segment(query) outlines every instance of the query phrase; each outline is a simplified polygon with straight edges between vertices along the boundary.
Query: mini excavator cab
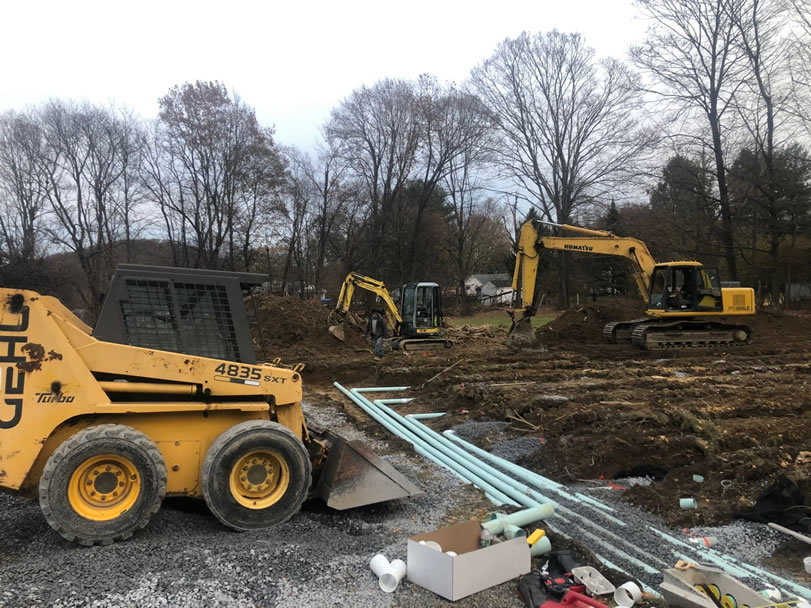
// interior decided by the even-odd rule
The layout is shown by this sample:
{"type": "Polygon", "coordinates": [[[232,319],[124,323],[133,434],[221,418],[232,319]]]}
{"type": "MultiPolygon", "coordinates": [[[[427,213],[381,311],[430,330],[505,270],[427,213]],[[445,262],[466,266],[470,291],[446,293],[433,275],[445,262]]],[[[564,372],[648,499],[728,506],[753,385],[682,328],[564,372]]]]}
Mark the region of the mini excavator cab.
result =
{"type": "Polygon", "coordinates": [[[401,288],[400,315],[402,320],[401,333],[402,338],[423,338],[439,335],[442,317],[441,298],[441,291],[438,284],[430,282],[407,283],[401,288]]]}

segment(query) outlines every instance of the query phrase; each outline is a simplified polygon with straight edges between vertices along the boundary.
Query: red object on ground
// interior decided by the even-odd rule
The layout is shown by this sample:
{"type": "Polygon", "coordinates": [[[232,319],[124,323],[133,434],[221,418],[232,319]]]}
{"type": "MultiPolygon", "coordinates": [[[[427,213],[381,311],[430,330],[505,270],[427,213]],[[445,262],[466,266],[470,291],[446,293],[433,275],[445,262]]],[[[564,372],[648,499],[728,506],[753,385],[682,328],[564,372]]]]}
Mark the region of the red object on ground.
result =
{"type": "Polygon", "coordinates": [[[542,604],[540,608],[558,608],[563,606],[571,608],[608,608],[607,605],[593,598],[573,590],[569,590],[560,602],[548,600],[542,604]]]}

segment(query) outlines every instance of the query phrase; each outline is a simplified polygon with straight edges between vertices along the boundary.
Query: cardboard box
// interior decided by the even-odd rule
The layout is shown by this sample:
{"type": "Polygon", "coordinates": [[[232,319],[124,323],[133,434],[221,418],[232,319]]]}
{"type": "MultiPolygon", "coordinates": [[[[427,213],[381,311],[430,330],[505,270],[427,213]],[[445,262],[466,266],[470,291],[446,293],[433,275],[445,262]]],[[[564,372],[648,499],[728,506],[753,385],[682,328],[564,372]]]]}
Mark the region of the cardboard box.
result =
{"type": "Polygon", "coordinates": [[[473,520],[409,538],[407,553],[407,574],[408,580],[452,601],[457,600],[531,572],[529,546],[525,538],[518,538],[481,548],[480,543],[481,526],[478,521],[473,520]],[[442,547],[442,553],[424,545],[420,545],[418,541],[434,541],[442,547]],[[458,556],[448,556],[445,551],[454,551],[458,556]]]}

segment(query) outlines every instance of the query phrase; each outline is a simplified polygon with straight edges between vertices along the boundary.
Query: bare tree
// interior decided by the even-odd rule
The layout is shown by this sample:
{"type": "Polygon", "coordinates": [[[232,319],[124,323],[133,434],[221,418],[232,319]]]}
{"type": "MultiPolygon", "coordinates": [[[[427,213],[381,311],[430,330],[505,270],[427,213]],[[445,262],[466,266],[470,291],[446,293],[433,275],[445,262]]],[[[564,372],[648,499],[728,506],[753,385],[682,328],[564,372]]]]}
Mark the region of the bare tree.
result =
{"type": "Polygon", "coordinates": [[[323,288],[323,272],[329,245],[335,224],[348,202],[349,198],[355,195],[353,189],[349,188],[344,177],[348,170],[348,164],[338,148],[331,146],[328,141],[318,151],[318,155],[315,161],[306,154],[293,148],[289,150],[287,156],[289,165],[294,168],[299,178],[308,182],[312,190],[312,204],[311,211],[313,215],[308,232],[315,251],[312,256],[313,270],[313,284],[317,290],[323,288]]]}
{"type": "Polygon", "coordinates": [[[270,130],[262,128],[258,123],[253,109],[234,97],[218,82],[198,82],[173,87],[160,101],[160,128],[150,150],[148,164],[152,180],[151,191],[157,194],[170,237],[182,247],[184,264],[214,268],[224,265],[234,269],[241,247],[242,257],[251,244],[239,241],[238,226],[252,226],[259,208],[256,196],[259,191],[256,179],[262,177],[265,190],[272,191],[281,185],[283,167],[270,130]]]}
{"type": "Polygon", "coordinates": [[[0,240],[0,269],[4,285],[21,285],[27,280],[30,289],[33,270],[38,264],[40,256],[44,252],[40,237],[43,216],[47,210],[47,185],[41,173],[40,159],[43,145],[41,129],[32,116],[12,113],[0,116],[0,240]]]}
{"type": "Polygon", "coordinates": [[[457,152],[448,156],[447,165],[441,183],[446,193],[450,211],[450,238],[447,245],[453,264],[457,301],[466,311],[465,281],[473,269],[477,267],[487,253],[480,247],[482,232],[488,224],[485,210],[492,205],[492,200],[488,198],[481,177],[491,159],[492,142],[488,139],[492,128],[487,112],[478,99],[471,94],[458,93],[454,99],[453,112],[457,115],[453,121],[463,136],[457,137],[457,152]]]}
{"type": "Polygon", "coordinates": [[[326,134],[332,145],[339,151],[363,186],[364,192],[358,200],[365,200],[369,204],[368,222],[366,233],[369,253],[366,257],[368,267],[361,269],[368,272],[374,263],[380,272],[380,262],[384,256],[384,240],[392,219],[395,202],[412,178],[420,136],[415,94],[411,83],[401,80],[383,80],[370,87],[364,86],[356,90],[335,109],[326,128],[326,134]]]}
{"type": "Polygon", "coordinates": [[[738,277],[733,220],[730,204],[726,172],[724,120],[728,111],[733,108],[736,93],[741,87],[749,68],[745,51],[741,41],[741,31],[732,15],[741,13],[746,0],[636,0],[637,4],[650,20],[647,40],[631,52],[634,62],[645,71],[654,83],[648,91],[680,115],[698,112],[707,122],[711,137],[708,141],[697,139],[713,152],[725,257],[729,273],[734,280],[738,277]]]}
{"type": "Polygon", "coordinates": [[[53,221],[48,229],[51,238],[75,254],[87,282],[88,292],[80,292],[85,305],[91,314],[95,314],[102,291],[115,265],[114,248],[121,237],[121,220],[113,200],[113,193],[124,171],[121,137],[111,112],[86,103],[81,106],[52,100],[39,113],[45,141],[39,161],[41,173],[47,181],[46,193],[53,221]]]}
{"type": "Polygon", "coordinates": [[[807,134],[811,135],[811,0],[789,0],[792,9],[792,32],[790,57],[791,77],[794,96],[794,110],[807,134]]]}
{"type": "Polygon", "coordinates": [[[778,294],[779,244],[785,234],[784,221],[789,192],[794,190],[793,184],[783,183],[790,175],[782,167],[786,165],[787,143],[797,132],[792,126],[790,67],[790,41],[785,35],[787,23],[786,3],[781,0],[752,0],[742,5],[729,1],[729,13],[739,33],[739,43],[749,64],[749,74],[736,94],[735,107],[742,119],[749,141],[755,152],[755,158],[747,162],[743,151],[736,162],[729,168],[731,172],[743,168],[735,177],[739,182],[746,182],[757,191],[755,196],[747,196],[753,216],[753,224],[757,225],[759,216],[765,220],[770,250],[772,260],[771,291],[778,294]]]}
{"type": "MultiPolygon", "coordinates": [[[[635,110],[639,100],[637,79],[625,65],[614,59],[597,61],[593,49],[587,46],[579,34],[553,32],[531,35],[527,33],[501,43],[491,57],[473,71],[472,82],[480,97],[493,113],[503,139],[499,147],[503,167],[531,203],[539,208],[543,217],[566,224],[577,208],[594,200],[608,198],[632,171],[639,156],[650,142],[640,131],[635,110]]],[[[568,305],[567,267],[564,255],[561,261],[559,304],[564,307],[568,305]]]]}

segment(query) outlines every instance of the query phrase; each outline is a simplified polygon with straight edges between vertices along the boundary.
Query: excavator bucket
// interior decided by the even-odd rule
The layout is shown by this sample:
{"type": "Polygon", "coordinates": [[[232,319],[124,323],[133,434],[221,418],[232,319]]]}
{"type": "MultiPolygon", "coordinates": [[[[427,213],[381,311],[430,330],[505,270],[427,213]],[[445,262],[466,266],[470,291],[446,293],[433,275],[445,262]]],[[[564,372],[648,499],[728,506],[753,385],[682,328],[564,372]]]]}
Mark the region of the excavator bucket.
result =
{"type": "Polygon", "coordinates": [[[361,442],[345,440],[327,431],[326,436],[330,447],[329,454],[322,470],[315,489],[315,494],[324,500],[328,506],[337,510],[343,510],[375,503],[420,495],[425,493],[361,442]]]}
{"type": "Polygon", "coordinates": [[[329,333],[342,342],[346,341],[345,340],[345,323],[340,323],[336,325],[331,325],[329,328],[329,333]]]}
{"type": "Polygon", "coordinates": [[[539,346],[539,342],[531,322],[531,317],[524,316],[518,320],[513,319],[512,324],[507,337],[507,345],[513,348],[534,348],[539,346]]]}

